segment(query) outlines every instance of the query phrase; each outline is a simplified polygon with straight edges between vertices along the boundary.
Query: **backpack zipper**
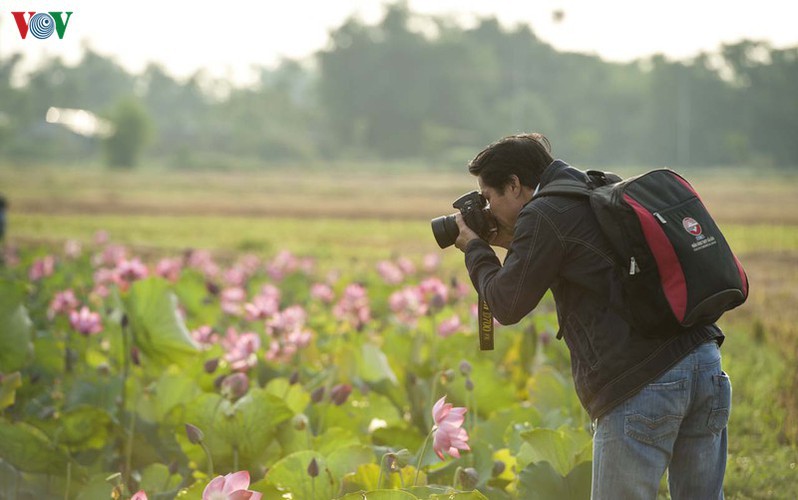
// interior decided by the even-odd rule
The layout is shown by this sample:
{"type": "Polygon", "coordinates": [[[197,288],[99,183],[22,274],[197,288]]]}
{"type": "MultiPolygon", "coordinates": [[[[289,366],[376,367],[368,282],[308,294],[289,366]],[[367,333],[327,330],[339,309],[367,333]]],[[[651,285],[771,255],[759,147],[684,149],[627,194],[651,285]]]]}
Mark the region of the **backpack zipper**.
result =
{"type": "Polygon", "coordinates": [[[658,212],[653,213],[653,214],[662,224],[666,224],[667,222],[667,220],[658,212]]]}
{"type": "Polygon", "coordinates": [[[640,270],[638,266],[634,257],[631,257],[630,263],[629,274],[630,276],[640,272],[640,270]]]}

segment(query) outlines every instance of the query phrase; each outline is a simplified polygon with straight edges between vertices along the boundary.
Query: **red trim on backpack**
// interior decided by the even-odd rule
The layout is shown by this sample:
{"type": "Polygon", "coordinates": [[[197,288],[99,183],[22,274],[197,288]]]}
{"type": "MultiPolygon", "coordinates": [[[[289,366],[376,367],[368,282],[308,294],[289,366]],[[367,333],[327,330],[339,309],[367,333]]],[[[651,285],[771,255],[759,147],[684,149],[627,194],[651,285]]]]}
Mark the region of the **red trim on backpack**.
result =
{"type": "Polygon", "coordinates": [[[680,175],[673,173],[673,177],[682,184],[697,198],[701,200],[700,196],[699,195],[693,187],[683,178],[680,175]]]}
{"type": "Polygon", "coordinates": [[[674,249],[659,223],[651,213],[635,200],[625,193],[622,198],[635,210],[640,222],[645,237],[656,261],[663,291],[678,322],[682,322],[686,314],[687,300],[687,291],[685,277],[679,261],[674,249]]]}
{"type": "Polygon", "coordinates": [[[736,255],[733,255],[738,271],[740,275],[744,297],[748,297],[748,282],[747,277],[743,268],[741,264],[736,255]]]}

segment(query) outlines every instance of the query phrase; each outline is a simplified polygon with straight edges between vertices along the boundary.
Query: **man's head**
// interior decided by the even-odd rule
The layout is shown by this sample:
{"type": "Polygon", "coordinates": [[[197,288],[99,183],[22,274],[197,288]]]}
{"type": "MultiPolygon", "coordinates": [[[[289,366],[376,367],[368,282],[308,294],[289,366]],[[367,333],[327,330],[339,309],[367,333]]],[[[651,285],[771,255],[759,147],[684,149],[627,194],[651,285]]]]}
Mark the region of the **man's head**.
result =
{"type": "Polygon", "coordinates": [[[544,170],[553,160],[550,151],[550,143],[543,135],[535,133],[506,137],[490,145],[478,154],[468,165],[469,172],[478,177],[481,192],[490,204],[490,208],[497,222],[500,235],[508,236],[512,234],[520,210],[531,198],[544,170]]]}
{"type": "Polygon", "coordinates": [[[480,178],[481,183],[492,188],[502,194],[504,189],[511,181],[513,174],[517,177],[521,185],[534,188],[538,183],[543,172],[547,166],[553,162],[550,143],[546,137],[538,133],[531,133],[505,137],[491,144],[475,156],[468,165],[470,173],[480,178]]]}

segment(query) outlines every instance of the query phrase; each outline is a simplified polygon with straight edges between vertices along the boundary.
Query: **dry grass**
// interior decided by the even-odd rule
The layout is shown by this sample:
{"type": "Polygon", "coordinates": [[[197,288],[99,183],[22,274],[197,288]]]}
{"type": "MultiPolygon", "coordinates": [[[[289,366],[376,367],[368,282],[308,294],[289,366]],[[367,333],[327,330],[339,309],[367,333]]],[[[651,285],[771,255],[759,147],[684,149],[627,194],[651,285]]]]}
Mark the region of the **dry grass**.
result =
{"type": "MultiPolygon", "coordinates": [[[[420,171],[398,172],[384,168],[370,172],[360,172],[332,165],[329,170],[300,171],[287,169],[246,172],[201,172],[155,171],[132,172],[68,168],[36,168],[31,170],[0,168],[0,185],[18,213],[58,214],[193,215],[374,218],[410,219],[429,218],[452,212],[451,202],[460,194],[476,188],[476,180],[465,172],[420,171]]],[[[712,171],[689,176],[716,217],[727,224],[747,224],[798,225],[798,176],[728,175],[712,171]]]]}

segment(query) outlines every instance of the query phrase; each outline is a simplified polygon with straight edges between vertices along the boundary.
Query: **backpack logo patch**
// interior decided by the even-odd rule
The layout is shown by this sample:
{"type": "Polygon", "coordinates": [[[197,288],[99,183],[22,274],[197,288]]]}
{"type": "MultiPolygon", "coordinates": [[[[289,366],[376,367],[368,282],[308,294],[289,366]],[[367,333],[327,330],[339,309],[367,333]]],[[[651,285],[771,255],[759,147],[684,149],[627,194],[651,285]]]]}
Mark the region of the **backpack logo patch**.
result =
{"type": "Polygon", "coordinates": [[[702,229],[700,224],[694,219],[690,217],[685,217],[682,221],[683,226],[686,231],[690,234],[697,237],[702,234],[702,229]]]}

